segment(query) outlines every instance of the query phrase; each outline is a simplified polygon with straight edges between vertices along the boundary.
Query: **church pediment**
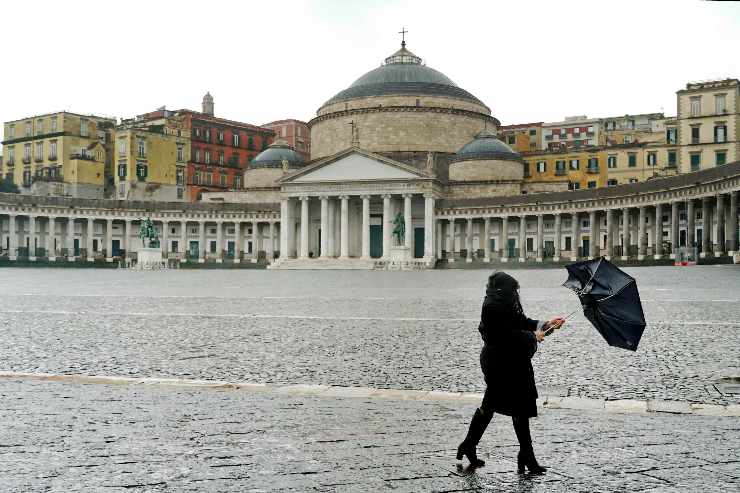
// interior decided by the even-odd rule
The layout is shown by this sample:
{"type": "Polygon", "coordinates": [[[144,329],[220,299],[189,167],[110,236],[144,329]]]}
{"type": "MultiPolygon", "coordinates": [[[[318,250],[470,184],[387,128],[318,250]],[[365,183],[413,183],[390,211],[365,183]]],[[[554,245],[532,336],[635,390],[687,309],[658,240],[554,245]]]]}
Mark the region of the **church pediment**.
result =
{"type": "Polygon", "coordinates": [[[394,180],[425,178],[426,176],[414,168],[382,157],[355,150],[315,164],[285,178],[282,182],[299,183],[353,181],[394,180]]]}

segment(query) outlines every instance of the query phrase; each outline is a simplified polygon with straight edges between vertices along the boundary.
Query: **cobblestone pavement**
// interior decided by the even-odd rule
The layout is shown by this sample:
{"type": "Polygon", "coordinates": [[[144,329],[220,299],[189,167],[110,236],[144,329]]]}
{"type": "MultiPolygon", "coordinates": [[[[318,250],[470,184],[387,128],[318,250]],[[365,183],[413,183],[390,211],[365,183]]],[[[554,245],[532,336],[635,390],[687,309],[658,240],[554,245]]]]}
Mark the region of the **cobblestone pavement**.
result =
{"type": "Polygon", "coordinates": [[[126,491],[130,492],[359,491],[515,491],[519,492],[678,491],[727,492],[740,488],[740,432],[736,418],[681,416],[625,415],[583,411],[544,410],[531,422],[538,458],[552,469],[544,476],[519,476],[515,471],[516,440],[508,417],[496,416],[479,449],[488,465],[474,472],[458,466],[453,454],[466,429],[475,404],[347,398],[233,390],[196,389],[165,386],[104,385],[2,380],[0,388],[0,492],[126,491]]]}
{"type": "MultiPolygon", "coordinates": [[[[311,271],[187,271],[147,272],[41,269],[0,269],[0,330],[10,344],[0,345],[1,370],[176,377],[454,391],[482,391],[483,384],[477,361],[481,343],[476,328],[487,271],[373,272],[311,271]]],[[[740,396],[720,393],[714,384],[724,377],[740,377],[740,266],[702,266],[689,268],[664,267],[627,269],[638,281],[649,325],[637,353],[610,348],[579,314],[562,332],[545,341],[533,362],[542,394],[615,399],[658,399],[720,404],[739,403],[740,396]]],[[[533,317],[561,316],[579,307],[576,297],[562,286],[564,270],[518,270],[526,312],[533,317]]]]}

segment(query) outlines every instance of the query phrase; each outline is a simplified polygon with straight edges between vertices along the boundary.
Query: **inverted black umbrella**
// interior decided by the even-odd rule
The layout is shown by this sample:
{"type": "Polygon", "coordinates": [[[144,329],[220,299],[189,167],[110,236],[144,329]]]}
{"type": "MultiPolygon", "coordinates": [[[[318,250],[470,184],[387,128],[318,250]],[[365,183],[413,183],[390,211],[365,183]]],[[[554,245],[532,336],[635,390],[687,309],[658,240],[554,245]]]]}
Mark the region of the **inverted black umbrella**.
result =
{"type": "Polygon", "coordinates": [[[566,266],[569,276],[563,285],[573,290],[579,297],[586,317],[600,333],[609,345],[635,351],[638,345],[646,325],[645,319],[635,279],[628,275],[603,257],[596,259],[574,263],[566,266]]]}

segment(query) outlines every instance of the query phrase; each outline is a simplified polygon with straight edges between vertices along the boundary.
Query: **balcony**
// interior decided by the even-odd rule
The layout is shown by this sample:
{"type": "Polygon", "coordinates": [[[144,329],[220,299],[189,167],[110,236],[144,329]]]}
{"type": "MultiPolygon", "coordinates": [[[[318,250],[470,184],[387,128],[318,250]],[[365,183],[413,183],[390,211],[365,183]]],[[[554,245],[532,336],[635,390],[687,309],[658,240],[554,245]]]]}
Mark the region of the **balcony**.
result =
{"type": "Polygon", "coordinates": [[[691,144],[698,144],[700,143],[700,139],[697,137],[692,137],[691,140],[691,144]]]}
{"type": "Polygon", "coordinates": [[[84,153],[73,153],[70,155],[70,159],[76,159],[81,160],[94,161],[94,157],[90,154],[84,153]]]}
{"type": "Polygon", "coordinates": [[[57,155],[55,154],[51,155],[49,155],[48,160],[51,161],[56,161],[57,159],[57,155]]]}
{"type": "Polygon", "coordinates": [[[29,157],[24,157],[22,160],[23,164],[30,164],[31,162],[31,158],[29,157]]]}
{"type": "Polygon", "coordinates": [[[556,169],[555,171],[555,175],[558,176],[563,176],[567,174],[567,173],[566,169],[556,169]]]}
{"type": "Polygon", "coordinates": [[[32,183],[39,182],[48,182],[52,183],[55,182],[61,183],[64,181],[63,176],[58,175],[54,176],[48,175],[37,175],[32,178],[32,183]]]}
{"type": "Polygon", "coordinates": [[[7,166],[14,166],[14,161],[13,159],[9,159],[6,163],[7,166]]]}
{"type": "Polygon", "coordinates": [[[553,140],[553,135],[546,135],[544,139],[549,141],[553,140]]]}
{"type": "Polygon", "coordinates": [[[587,173],[592,174],[598,174],[599,172],[599,167],[597,166],[589,166],[587,169],[587,173]]]}
{"type": "Polygon", "coordinates": [[[34,159],[35,162],[38,163],[43,162],[43,156],[36,156],[34,159]]]}

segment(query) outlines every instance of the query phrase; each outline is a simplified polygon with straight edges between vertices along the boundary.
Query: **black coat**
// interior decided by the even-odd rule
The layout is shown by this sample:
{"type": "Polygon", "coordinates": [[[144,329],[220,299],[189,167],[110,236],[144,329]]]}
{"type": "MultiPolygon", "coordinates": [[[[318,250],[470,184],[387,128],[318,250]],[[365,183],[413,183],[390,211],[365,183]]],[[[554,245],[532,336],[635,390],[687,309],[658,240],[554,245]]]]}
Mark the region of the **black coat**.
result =
{"type": "Polygon", "coordinates": [[[540,322],[528,318],[508,300],[497,296],[486,296],[482,310],[479,330],[485,343],[480,356],[481,366],[487,387],[483,404],[489,411],[511,416],[526,417],[533,417],[537,415],[536,400],[538,396],[535,384],[533,369],[530,360],[537,347],[537,341],[534,333],[540,322]]]}

